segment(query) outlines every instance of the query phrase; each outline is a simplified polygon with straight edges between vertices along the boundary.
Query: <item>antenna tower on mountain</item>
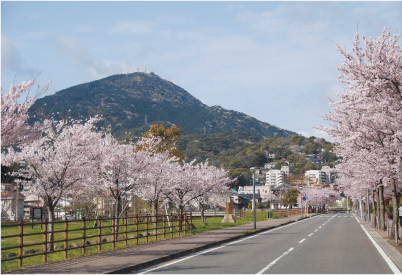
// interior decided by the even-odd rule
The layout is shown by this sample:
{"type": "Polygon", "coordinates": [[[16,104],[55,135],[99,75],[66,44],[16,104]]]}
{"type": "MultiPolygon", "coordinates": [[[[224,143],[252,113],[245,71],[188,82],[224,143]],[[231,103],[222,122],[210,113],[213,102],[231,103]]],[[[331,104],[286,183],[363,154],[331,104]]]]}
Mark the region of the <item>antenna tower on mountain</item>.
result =
{"type": "Polygon", "coordinates": [[[125,61],[124,59],[123,73],[124,74],[126,74],[126,70],[125,61]]]}

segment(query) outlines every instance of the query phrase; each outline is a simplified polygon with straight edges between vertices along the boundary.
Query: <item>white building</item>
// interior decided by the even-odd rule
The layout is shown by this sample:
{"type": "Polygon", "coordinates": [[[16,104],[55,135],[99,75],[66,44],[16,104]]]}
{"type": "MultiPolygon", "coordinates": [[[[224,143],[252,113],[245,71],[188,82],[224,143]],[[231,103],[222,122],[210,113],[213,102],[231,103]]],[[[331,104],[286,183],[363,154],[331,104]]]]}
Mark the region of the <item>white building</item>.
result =
{"type": "Polygon", "coordinates": [[[322,174],[323,182],[323,184],[331,184],[331,168],[328,166],[323,166],[321,170],[322,174]]]}
{"type": "Polygon", "coordinates": [[[328,166],[323,166],[321,170],[309,170],[305,172],[306,182],[306,184],[330,184],[331,182],[331,168],[328,166]]]}
{"type": "Polygon", "coordinates": [[[285,179],[286,175],[286,174],[284,171],[280,170],[270,170],[266,175],[266,185],[278,185],[283,183],[285,179]]]}
{"type": "Polygon", "coordinates": [[[289,177],[290,175],[290,171],[289,166],[282,166],[281,169],[281,171],[285,172],[285,177],[289,177]]]}

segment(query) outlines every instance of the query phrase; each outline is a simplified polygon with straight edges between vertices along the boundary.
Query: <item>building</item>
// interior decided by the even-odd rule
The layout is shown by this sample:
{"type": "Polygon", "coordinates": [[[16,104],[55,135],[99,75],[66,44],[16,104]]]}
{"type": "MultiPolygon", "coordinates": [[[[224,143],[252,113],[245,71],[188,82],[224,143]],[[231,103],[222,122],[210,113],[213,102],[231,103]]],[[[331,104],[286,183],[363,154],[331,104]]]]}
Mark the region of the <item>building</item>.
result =
{"type": "Polygon", "coordinates": [[[307,154],[303,157],[305,157],[305,159],[312,163],[316,165],[324,165],[326,164],[326,160],[325,158],[321,156],[317,156],[314,154],[307,154]]]}
{"type": "Polygon", "coordinates": [[[22,185],[20,186],[14,183],[1,183],[1,220],[19,220],[23,219],[24,215],[24,197],[21,193],[22,189],[22,185]]]}
{"type": "Polygon", "coordinates": [[[322,185],[327,185],[331,184],[331,168],[328,166],[323,166],[321,170],[309,170],[305,172],[305,183],[308,185],[317,185],[322,187],[322,185]]]}
{"type": "Polygon", "coordinates": [[[282,166],[281,169],[281,171],[285,172],[285,178],[290,176],[290,171],[289,166],[282,166]]]}
{"type": "MultiPolygon", "coordinates": [[[[270,170],[266,175],[266,185],[270,185],[273,186],[281,184],[284,182],[286,175],[286,174],[284,171],[280,170],[270,170]]],[[[287,167],[289,168],[288,165],[287,167]]]]}

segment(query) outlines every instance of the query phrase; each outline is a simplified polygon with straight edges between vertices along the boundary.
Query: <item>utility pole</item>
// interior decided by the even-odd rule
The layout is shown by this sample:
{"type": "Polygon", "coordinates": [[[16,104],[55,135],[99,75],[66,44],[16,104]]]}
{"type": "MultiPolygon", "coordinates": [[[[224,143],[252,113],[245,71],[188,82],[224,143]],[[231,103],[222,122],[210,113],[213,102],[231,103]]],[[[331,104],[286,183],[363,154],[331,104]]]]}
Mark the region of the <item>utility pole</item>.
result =
{"type": "Polygon", "coordinates": [[[253,190],[253,196],[252,207],[253,215],[254,225],[254,229],[256,229],[256,219],[255,202],[255,176],[254,172],[256,168],[255,167],[251,167],[250,169],[252,173],[253,190]]]}

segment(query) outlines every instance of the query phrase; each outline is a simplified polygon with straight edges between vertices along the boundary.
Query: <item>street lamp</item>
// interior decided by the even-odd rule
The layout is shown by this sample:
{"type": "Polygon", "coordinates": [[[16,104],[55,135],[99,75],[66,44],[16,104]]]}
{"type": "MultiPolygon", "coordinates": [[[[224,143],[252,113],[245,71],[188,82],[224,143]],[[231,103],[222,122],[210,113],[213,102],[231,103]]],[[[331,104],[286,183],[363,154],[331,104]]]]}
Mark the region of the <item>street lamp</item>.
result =
{"type": "Polygon", "coordinates": [[[252,173],[253,192],[252,207],[254,223],[254,229],[256,229],[256,218],[255,201],[255,176],[254,172],[256,168],[257,167],[251,167],[250,170],[252,173]]]}

